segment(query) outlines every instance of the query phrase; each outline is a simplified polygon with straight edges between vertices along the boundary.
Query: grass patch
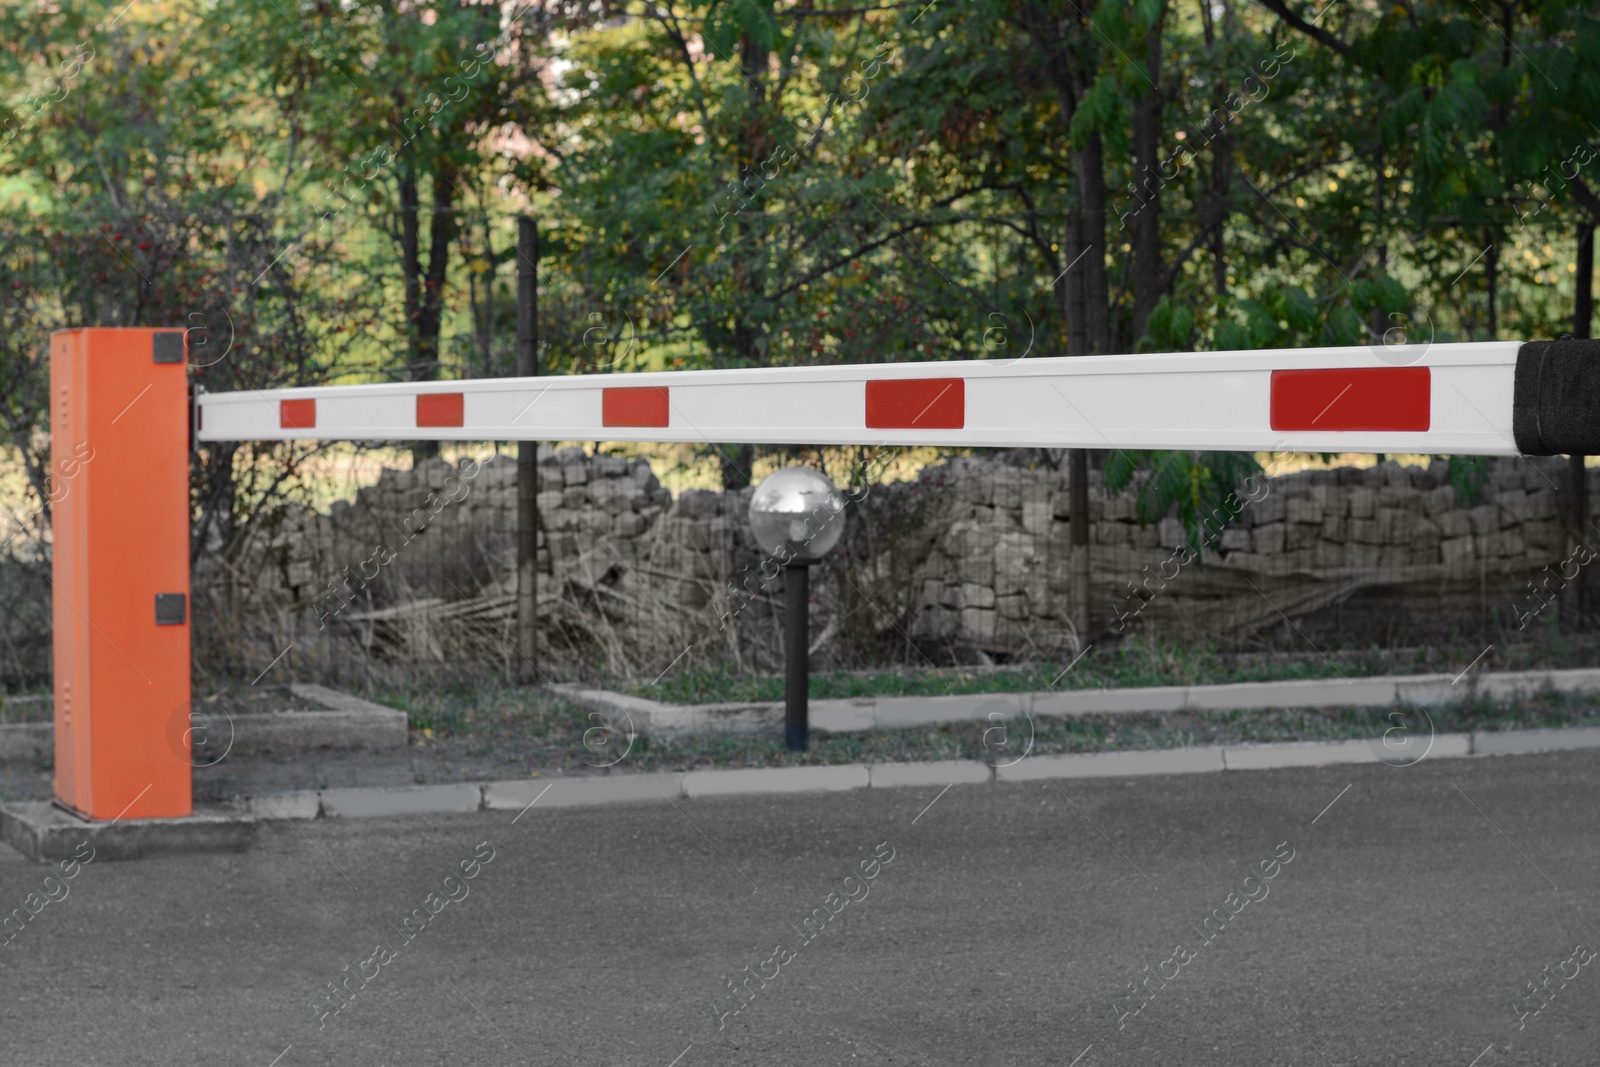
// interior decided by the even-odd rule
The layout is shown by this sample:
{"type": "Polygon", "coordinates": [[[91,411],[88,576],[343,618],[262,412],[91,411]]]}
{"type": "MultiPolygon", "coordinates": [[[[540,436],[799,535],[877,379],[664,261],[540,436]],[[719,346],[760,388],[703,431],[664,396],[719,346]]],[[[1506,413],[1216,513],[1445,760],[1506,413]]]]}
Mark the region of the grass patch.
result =
{"type": "Polygon", "coordinates": [[[1013,763],[1025,749],[1030,755],[1169,749],[1193,746],[1258,742],[1368,739],[1380,745],[1385,732],[1399,727],[1419,738],[1434,733],[1600,725],[1600,698],[1548,693],[1508,706],[1484,700],[1438,708],[1347,708],[1197,711],[1011,720],[1007,723],[977,722],[848,733],[814,732],[810,749],[792,754],[784,748],[780,729],[746,734],[698,734],[667,738],[628,737],[607,727],[601,718],[540,689],[464,684],[439,690],[371,692],[368,697],[408,711],[414,729],[413,743],[515,762],[525,776],[682,771],[705,769],[826,765],[961,759],[1013,763]]]}
{"type": "MultiPolygon", "coordinates": [[[[1600,640],[1558,637],[1514,646],[1427,647],[1407,649],[1355,648],[1316,653],[1226,653],[1204,648],[1177,647],[1136,639],[1116,648],[1092,648],[1074,664],[1071,660],[992,667],[950,666],[812,674],[808,691],[813,699],[943,695],[1237,683],[1400,674],[1455,673],[1473,664],[1474,672],[1593,666],[1600,654],[1600,640]]],[[[626,693],[670,703],[774,702],[783,700],[783,676],[741,673],[728,664],[682,670],[656,683],[612,683],[626,693]]]]}
{"type": "Polygon", "coordinates": [[[457,679],[443,684],[423,686],[384,686],[362,693],[364,698],[406,712],[410,729],[424,738],[509,738],[580,739],[585,731],[597,725],[597,720],[584,710],[541,689],[506,685],[497,681],[481,682],[457,679]]]}
{"type": "Polygon", "coordinates": [[[47,694],[30,694],[22,696],[13,694],[0,696],[0,724],[40,723],[53,721],[53,699],[47,694]]]}
{"type": "MultiPolygon", "coordinates": [[[[325,710],[314,702],[294,696],[286,686],[263,684],[253,686],[236,680],[222,679],[206,679],[194,681],[191,691],[191,708],[193,712],[213,716],[233,716],[296,710],[325,710]]],[[[52,694],[36,694],[0,696],[0,724],[19,723],[45,723],[53,721],[54,709],[52,694]]]]}
{"type": "MultiPolygon", "coordinates": [[[[997,667],[954,667],[813,674],[809,691],[813,699],[936,695],[1207,684],[1358,676],[1385,673],[1421,673],[1442,668],[1431,665],[1438,655],[1420,651],[1402,655],[1375,649],[1343,650],[1326,656],[1246,655],[1167,647],[1159,644],[1132,644],[1118,649],[1091,650],[1080,659],[997,667]]],[[[673,703],[760,702],[783,700],[782,675],[752,675],[721,665],[683,671],[654,684],[633,684],[625,687],[630,694],[673,703]]]]}

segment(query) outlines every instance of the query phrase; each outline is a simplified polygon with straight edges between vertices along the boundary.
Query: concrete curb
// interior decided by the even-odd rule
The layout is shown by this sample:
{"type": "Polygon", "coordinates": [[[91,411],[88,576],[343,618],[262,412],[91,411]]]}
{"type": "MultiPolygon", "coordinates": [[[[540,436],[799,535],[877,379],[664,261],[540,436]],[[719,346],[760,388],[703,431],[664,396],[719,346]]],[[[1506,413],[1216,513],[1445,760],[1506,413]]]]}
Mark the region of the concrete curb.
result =
{"type": "MultiPolygon", "coordinates": [[[[1094,714],[1164,713],[1213,710],[1411,705],[1436,706],[1483,696],[1502,703],[1549,689],[1571,693],[1600,693],[1600,668],[1584,668],[1473,675],[1397,675],[1342,679],[1314,679],[1197,686],[1165,686],[1038,692],[813,700],[809,708],[812,728],[833,732],[862,732],[876,729],[987,720],[991,714],[1066,717],[1094,714]]],[[[698,730],[736,732],[775,728],[783,719],[782,702],[675,705],[615,692],[569,685],[549,687],[563,697],[641,734],[667,735],[698,730]]]]}
{"type": "Polygon", "coordinates": [[[483,785],[475,783],[451,783],[445,784],[390,788],[348,788],[320,791],[321,814],[326,817],[364,817],[407,814],[458,813],[478,811],[483,807],[483,785]]]}
{"type": "Polygon", "coordinates": [[[682,774],[683,795],[688,798],[715,796],[765,794],[816,791],[843,791],[870,787],[870,775],[866,764],[846,764],[825,766],[784,768],[757,768],[719,771],[693,771],[682,774]]]}
{"type": "MultiPolygon", "coordinates": [[[[1419,740],[1412,744],[1389,746],[1380,761],[1403,765],[1408,765],[1426,758],[1439,758],[1446,759],[1463,758],[1473,755],[1473,734],[1469,733],[1436,734],[1431,740],[1419,740]]],[[[1377,747],[1385,747],[1380,738],[1373,742],[1377,747]]]]}
{"type": "Polygon", "coordinates": [[[528,779],[486,783],[484,787],[484,808],[496,810],[522,810],[536,803],[541,807],[583,806],[621,802],[664,802],[683,796],[682,775],[674,773],[616,774],[597,778],[528,779]]]}
{"type": "Polygon", "coordinates": [[[1569,729],[1541,729],[1476,733],[1472,734],[1474,754],[1487,756],[1521,754],[1600,747],[1600,728],[1573,728],[1569,729]]]}
{"type": "Polygon", "coordinates": [[[275,794],[268,796],[259,795],[245,799],[244,806],[251,816],[260,820],[313,819],[321,815],[321,797],[315,790],[275,794]]]}
{"type": "Polygon", "coordinates": [[[922,763],[891,763],[867,765],[870,786],[876,788],[987,783],[993,780],[993,769],[986,764],[974,761],[951,760],[922,763]]]}
{"type": "MultiPolygon", "coordinates": [[[[406,713],[314,684],[292,683],[288,687],[293,695],[328,709],[321,711],[300,710],[243,714],[227,717],[206,713],[201,707],[192,715],[194,756],[200,765],[221,760],[225,755],[298,754],[317,749],[357,750],[361,749],[382,750],[402,749],[408,744],[408,719],[406,713]]],[[[0,724],[0,763],[54,759],[54,723],[47,723],[0,724]]]]}
{"type": "Polygon", "coordinates": [[[160,853],[243,850],[260,822],[526,810],[535,807],[584,807],[623,802],[658,803],[722,796],[781,795],[801,792],[937,786],[1264,770],[1384,762],[1403,767],[1427,759],[1456,759],[1600,748],[1600,727],[1438,735],[1425,741],[1385,747],[1383,738],[1319,742],[1293,742],[1194,747],[1177,749],[1034,756],[1000,767],[972,760],[720,770],[442,784],[395,788],[355,788],[295,792],[243,799],[233,808],[204,810],[179,820],[124,820],[114,823],[86,823],[42,801],[0,805],[0,839],[30,858],[42,861],[65,859],[86,839],[107,859],[130,859],[160,853]]]}
{"type": "Polygon", "coordinates": [[[1222,747],[1222,755],[1227,770],[1269,769],[1351,763],[1381,763],[1381,740],[1357,740],[1318,742],[1296,742],[1272,744],[1252,744],[1222,747]]]}
{"type": "Polygon", "coordinates": [[[996,767],[996,781],[1014,782],[1061,778],[1110,777],[1220,772],[1225,769],[1222,746],[1198,746],[1192,748],[1101,753],[1069,754],[1032,757],[1011,765],[996,767]]]}
{"type": "Polygon", "coordinates": [[[1433,760],[1600,748],[1600,727],[1448,734],[1386,745],[1383,738],[1349,740],[1221,745],[1171,749],[1030,756],[1013,764],[993,766],[979,761],[947,761],[718,770],[499,781],[395,788],[354,788],[252,798],[242,803],[259,820],[366,817],[598,805],[623,802],[658,803],[721,796],[777,795],[804,792],[936,786],[1304,768],[1330,765],[1387,763],[1397,767],[1433,760]]]}

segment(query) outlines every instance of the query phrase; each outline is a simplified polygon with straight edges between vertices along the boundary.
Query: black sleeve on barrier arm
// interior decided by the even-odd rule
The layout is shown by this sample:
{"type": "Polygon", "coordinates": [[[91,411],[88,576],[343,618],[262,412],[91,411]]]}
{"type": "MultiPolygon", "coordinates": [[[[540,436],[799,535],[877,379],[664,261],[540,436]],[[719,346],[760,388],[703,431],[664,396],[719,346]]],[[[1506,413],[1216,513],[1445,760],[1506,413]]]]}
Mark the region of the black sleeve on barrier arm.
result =
{"type": "Polygon", "coordinates": [[[1517,449],[1525,455],[1600,454],[1600,340],[1571,339],[1567,340],[1526,342],[1519,347],[1514,375],[1513,434],[1517,449]]]}

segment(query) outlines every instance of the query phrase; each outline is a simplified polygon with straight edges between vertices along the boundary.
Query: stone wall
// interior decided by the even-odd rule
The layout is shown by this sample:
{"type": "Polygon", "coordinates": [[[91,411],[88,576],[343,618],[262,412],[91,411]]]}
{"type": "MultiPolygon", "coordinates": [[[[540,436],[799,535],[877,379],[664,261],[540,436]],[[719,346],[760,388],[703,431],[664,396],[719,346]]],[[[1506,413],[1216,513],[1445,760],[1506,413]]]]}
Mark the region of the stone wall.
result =
{"type": "MultiPolygon", "coordinates": [[[[1107,497],[1096,473],[1091,488],[1091,600],[1099,643],[1133,632],[1224,647],[1420,641],[1489,635],[1517,625],[1513,601],[1569,553],[1560,518],[1564,460],[1491,462],[1483,502],[1466,508],[1443,480],[1443,466],[1316,470],[1268,479],[1200,561],[1181,566],[1173,556],[1184,535],[1175,518],[1140,526],[1132,492],[1107,497]]],[[[514,616],[515,463],[503,455],[481,463],[469,476],[438,460],[383,476],[326,514],[292,506],[270,516],[232,567],[213,567],[197,605],[197,625],[210,618],[218,640],[317,650],[336,668],[352,642],[379,658],[510,662],[514,616]]],[[[1022,453],[957,459],[926,469],[916,481],[877,486],[850,507],[846,540],[813,578],[817,666],[1048,656],[1079,646],[1069,617],[1072,583],[1065,472],[1025,464],[1022,453]]],[[[679,658],[769,669],[778,663],[780,583],[759,581],[762,560],[744,520],[750,491],[668,493],[643,460],[540,447],[540,609],[545,670],[563,676],[654,675],[679,658]],[[728,596],[739,585],[755,591],[754,599],[728,596]]]]}
{"type": "MultiPolygon", "coordinates": [[[[1481,502],[1465,508],[1444,480],[1444,466],[1317,469],[1267,480],[1199,563],[1181,567],[1170,562],[1185,533],[1176,518],[1140,526],[1132,492],[1107,498],[1097,478],[1091,488],[1093,606],[1097,620],[1110,628],[1126,612],[1125,629],[1145,628],[1177,639],[1239,644],[1294,619],[1305,640],[1413,642],[1492,632],[1515,620],[1512,601],[1543,568],[1568,556],[1561,513],[1564,460],[1492,462],[1481,502]]],[[[954,491],[946,532],[936,545],[920,597],[919,631],[1015,646],[1037,623],[1059,617],[1070,588],[1064,482],[1055,472],[1016,470],[989,479],[982,464],[957,460],[942,477],[954,491]],[[986,543],[994,548],[994,565],[979,558],[986,543]]],[[[1592,494],[1600,473],[1589,471],[1592,494]]]]}

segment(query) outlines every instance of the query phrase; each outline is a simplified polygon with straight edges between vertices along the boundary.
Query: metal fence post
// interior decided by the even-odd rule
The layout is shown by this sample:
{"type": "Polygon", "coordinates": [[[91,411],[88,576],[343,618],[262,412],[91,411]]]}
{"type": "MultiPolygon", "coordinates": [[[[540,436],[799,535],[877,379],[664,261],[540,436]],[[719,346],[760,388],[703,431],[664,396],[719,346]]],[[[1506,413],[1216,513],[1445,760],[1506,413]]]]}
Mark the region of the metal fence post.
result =
{"type": "MultiPolygon", "coordinates": [[[[518,528],[517,533],[517,622],[518,678],[525,683],[532,683],[540,677],[536,648],[538,491],[537,442],[524,441],[518,443],[517,466],[518,528]]],[[[516,374],[520,377],[536,376],[538,372],[537,268],[538,252],[538,232],[536,219],[521,216],[518,221],[517,262],[517,299],[516,374]]]]}

